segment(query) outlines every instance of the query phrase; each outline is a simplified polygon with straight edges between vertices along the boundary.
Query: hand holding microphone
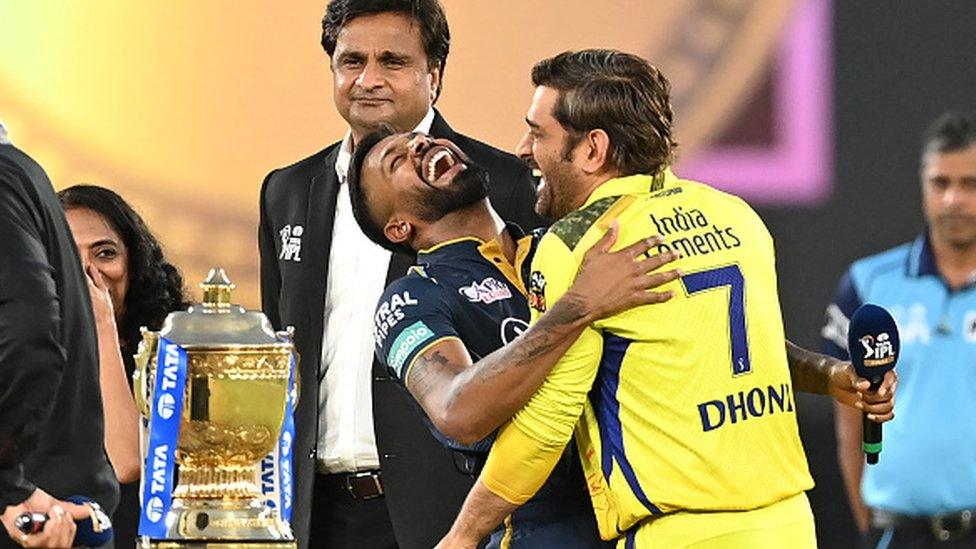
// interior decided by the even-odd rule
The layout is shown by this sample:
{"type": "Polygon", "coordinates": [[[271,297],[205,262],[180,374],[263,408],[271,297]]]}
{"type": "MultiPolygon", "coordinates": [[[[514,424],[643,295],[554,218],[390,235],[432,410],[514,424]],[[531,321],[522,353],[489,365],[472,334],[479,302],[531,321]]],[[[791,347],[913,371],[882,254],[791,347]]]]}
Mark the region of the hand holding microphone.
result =
{"type": "MultiPolygon", "coordinates": [[[[851,318],[848,335],[848,348],[852,364],[859,376],[868,380],[871,384],[870,391],[876,391],[880,387],[886,373],[895,366],[900,348],[899,334],[894,320],[886,310],[874,304],[864,304],[855,311],[851,318]]],[[[863,421],[863,435],[862,446],[868,464],[876,464],[882,448],[882,425],[871,420],[865,415],[863,421]]]]}
{"type": "Polygon", "coordinates": [[[112,539],[111,521],[98,504],[89,498],[82,496],[74,496],[62,501],[58,501],[38,488],[24,503],[6,508],[4,515],[4,525],[12,538],[25,547],[101,546],[112,539]]]}

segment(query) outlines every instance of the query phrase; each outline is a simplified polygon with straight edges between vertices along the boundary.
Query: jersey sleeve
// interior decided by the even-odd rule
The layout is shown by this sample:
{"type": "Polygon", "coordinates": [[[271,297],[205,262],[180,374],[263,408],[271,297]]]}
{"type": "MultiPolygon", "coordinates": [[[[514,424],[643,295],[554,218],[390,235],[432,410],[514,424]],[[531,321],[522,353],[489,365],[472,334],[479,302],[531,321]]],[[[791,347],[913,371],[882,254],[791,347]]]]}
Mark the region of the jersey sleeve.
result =
{"type": "Polygon", "coordinates": [[[826,354],[842,360],[849,360],[847,341],[850,318],[854,312],[863,302],[855,285],[852,271],[848,270],[840,280],[834,300],[827,306],[824,325],[821,330],[821,350],[826,354]]]}
{"type": "MultiPolygon", "coordinates": [[[[480,478],[483,484],[496,495],[514,504],[521,504],[531,498],[545,482],[561,455],[582,412],[586,397],[595,377],[602,349],[602,335],[590,326],[554,367],[539,389],[522,409],[500,430],[480,478]]],[[[547,303],[552,304],[565,293],[575,278],[578,262],[569,249],[558,238],[548,235],[541,241],[534,260],[530,292],[535,291],[533,321],[537,321],[547,303]]]]}
{"type": "Polygon", "coordinates": [[[411,366],[418,355],[435,343],[446,338],[458,337],[449,301],[444,289],[429,278],[416,274],[410,274],[391,284],[384,292],[378,304],[374,318],[374,338],[378,360],[390,370],[397,379],[405,383],[411,366]]]}

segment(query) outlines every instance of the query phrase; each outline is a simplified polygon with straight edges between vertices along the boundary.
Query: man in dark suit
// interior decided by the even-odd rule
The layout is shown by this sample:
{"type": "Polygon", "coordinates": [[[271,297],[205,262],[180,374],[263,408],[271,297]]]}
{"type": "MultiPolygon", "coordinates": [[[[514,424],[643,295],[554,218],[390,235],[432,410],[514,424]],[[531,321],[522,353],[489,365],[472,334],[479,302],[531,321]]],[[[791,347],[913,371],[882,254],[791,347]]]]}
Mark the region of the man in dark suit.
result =
{"type": "Polygon", "coordinates": [[[332,63],[335,107],[350,126],[346,138],[304,160],[269,174],[262,186],[259,235],[263,309],[277,329],[295,325],[301,372],[301,396],[296,417],[295,498],[292,525],[302,546],[323,547],[430,547],[446,532],[473,479],[467,461],[441,446],[423,425],[418,407],[373,358],[372,313],[388,281],[402,276],[414,258],[385,251],[363,236],[352,215],[345,175],[356,141],[383,122],[401,131],[420,131],[452,141],[490,172],[490,201],[501,216],[528,229],[542,224],[532,209],[536,198],[528,166],[512,156],[453,131],[433,105],[439,95],[450,42],[447,20],[437,0],[332,0],[323,21],[322,44],[332,63]]]}
{"type": "Polygon", "coordinates": [[[0,533],[0,548],[15,547],[14,541],[28,547],[70,547],[75,531],[74,519],[86,518],[86,509],[60,500],[76,494],[91,497],[111,514],[118,501],[118,486],[104,450],[104,438],[95,331],[89,293],[76,248],[60,204],[43,169],[11,144],[0,124],[0,312],[0,513],[8,537],[0,533]],[[50,518],[42,533],[25,535],[13,528],[16,517],[25,512],[48,513],[50,518]]]}

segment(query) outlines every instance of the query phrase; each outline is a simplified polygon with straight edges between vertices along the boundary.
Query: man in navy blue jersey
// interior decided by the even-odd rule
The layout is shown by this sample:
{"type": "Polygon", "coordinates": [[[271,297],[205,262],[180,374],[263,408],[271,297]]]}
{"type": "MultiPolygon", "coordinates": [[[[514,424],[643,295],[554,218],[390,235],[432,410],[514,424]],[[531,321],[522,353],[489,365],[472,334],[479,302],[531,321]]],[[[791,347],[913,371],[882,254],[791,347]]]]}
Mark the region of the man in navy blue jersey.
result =
{"type": "MultiPolygon", "coordinates": [[[[503,224],[486,199],[487,179],[485,172],[449,141],[405,133],[376,143],[389,134],[375,134],[359,145],[348,177],[355,216],[366,236],[393,250],[409,246],[418,252],[417,265],[385,290],[374,317],[378,359],[402,382],[425,411],[432,433],[475,472],[479,470],[493,440],[492,433],[529,399],[554,363],[588,323],[630,306],[667,300],[671,294],[646,291],[677,277],[677,271],[655,272],[677,256],[671,253],[644,258],[657,239],[646,239],[615,253],[607,253],[617,234],[615,227],[593,248],[572,289],[531,329],[525,283],[535,240],[513,224],[503,224]],[[364,181],[366,171],[389,176],[385,186],[374,177],[364,181]],[[494,351],[512,343],[504,355],[494,351]],[[379,153],[366,156],[374,147],[379,153]],[[381,226],[376,219],[389,220],[381,226]]],[[[514,513],[491,538],[490,546],[590,548],[601,547],[576,451],[571,444],[543,490],[528,504],[514,513]]]]}

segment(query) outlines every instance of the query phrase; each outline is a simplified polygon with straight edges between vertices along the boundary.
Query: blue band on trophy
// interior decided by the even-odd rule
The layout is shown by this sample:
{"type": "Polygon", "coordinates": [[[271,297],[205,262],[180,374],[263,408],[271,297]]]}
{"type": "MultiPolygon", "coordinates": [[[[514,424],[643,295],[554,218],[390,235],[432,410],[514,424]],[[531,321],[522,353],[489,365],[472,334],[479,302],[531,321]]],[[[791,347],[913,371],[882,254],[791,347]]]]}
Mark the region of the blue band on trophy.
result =
{"type": "Polygon", "coordinates": [[[290,364],[287,401],[284,420],[278,444],[279,461],[278,466],[280,494],[280,507],[282,519],[287,522],[291,521],[293,498],[293,481],[292,452],[295,430],[294,416],[297,394],[297,390],[294,379],[296,366],[294,352],[290,357],[290,364]]]}
{"type": "Polygon", "coordinates": [[[292,515],[293,497],[293,466],[292,451],[295,431],[294,420],[294,409],[297,398],[297,388],[294,380],[296,364],[292,354],[289,364],[289,375],[288,390],[282,427],[275,449],[262,459],[258,473],[258,480],[263,495],[268,506],[273,509],[277,509],[282,520],[289,524],[292,515]]]}
{"type": "Polygon", "coordinates": [[[170,510],[174,478],[176,450],[185,392],[187,365],[187,353],[183,348],[161,337],[159,340],[155,384],[152,400],[152,413],[149,425],[149,445],[146,459],[142,506],[138,531],[139,535],[146,535],[157,539],[166,537],[167,527],[164,520],[170,510]]]}

